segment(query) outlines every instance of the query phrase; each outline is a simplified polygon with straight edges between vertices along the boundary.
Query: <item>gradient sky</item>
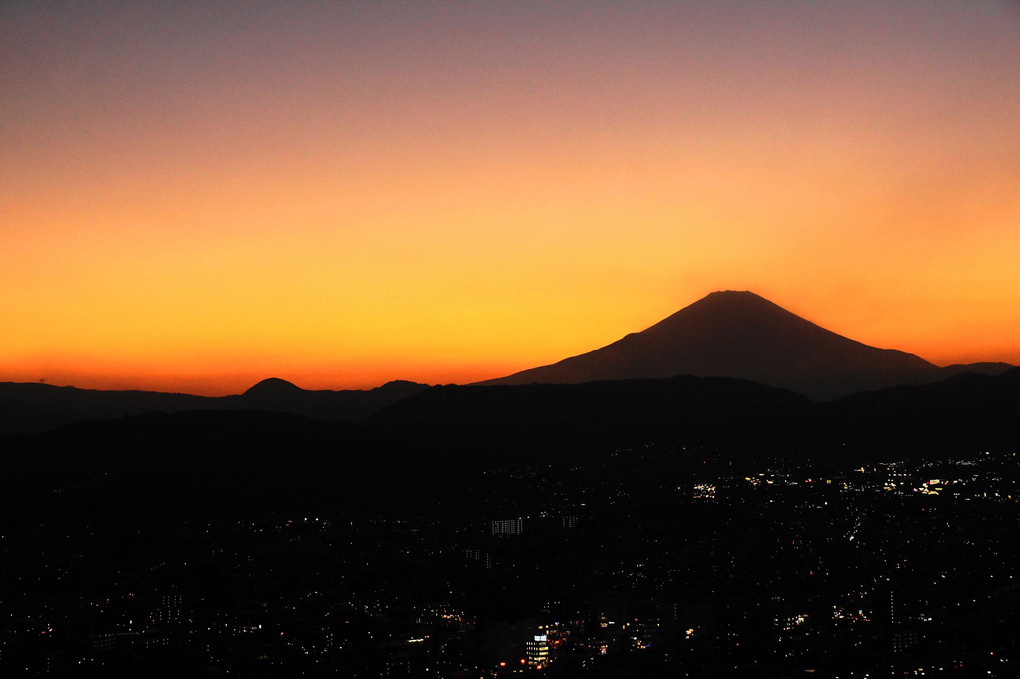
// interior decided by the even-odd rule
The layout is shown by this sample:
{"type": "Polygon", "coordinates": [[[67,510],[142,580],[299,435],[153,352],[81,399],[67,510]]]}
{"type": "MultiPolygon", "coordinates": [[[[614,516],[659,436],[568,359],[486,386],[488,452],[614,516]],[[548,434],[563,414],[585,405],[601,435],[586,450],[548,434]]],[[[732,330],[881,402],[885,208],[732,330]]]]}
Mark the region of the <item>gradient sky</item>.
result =
{"type": "Polygon", "coordinates": [[[5,2],[0,5],[0,380],[225,394],[274,374],[308,388],[362,388],[398,378],[445,384],[494,377],[591,350],[650,325],[716,289],[749,289],[831,330],[870,344],[910,351],[937,363],[1020,359],[1020,11],[1017,2],[287,2],[5,2]]]}

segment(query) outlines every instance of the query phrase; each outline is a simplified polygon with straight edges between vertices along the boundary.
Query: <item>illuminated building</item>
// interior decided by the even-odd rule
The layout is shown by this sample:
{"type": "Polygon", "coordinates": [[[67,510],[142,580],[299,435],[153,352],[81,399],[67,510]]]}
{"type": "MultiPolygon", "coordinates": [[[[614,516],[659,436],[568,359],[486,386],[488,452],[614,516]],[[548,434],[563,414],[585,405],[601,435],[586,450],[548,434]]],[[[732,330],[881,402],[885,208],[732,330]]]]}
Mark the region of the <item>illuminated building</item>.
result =
{"type": "Polygon", "coordinates": [[[522,517],[512,518],[513,519],[495,520],[491,521],[491,535],[518,535],[522,533],[523,525],[523,521],[522,517]]]}
{"type": "Polygon", "coordinates": [[[526,643],[526,655],[527,665],[531,667],[541,668],[549,664],[550,660],[549,655],[549,644],[547,634],[542,633],[533,635],[526,643]]]}
{"type": "Polygon", "coordinates": [[[894,653],[901,653],[921,642],[921,636],[918,631],[911,629],[897,629],[893,632],[892,639],[892,647],[894,653]]]}
{"type": "Polygon", "coordinates": [[[154,617],[157,623],[164,624],[180,621],[182,601],[181,593],[177,591],[173,591],[161,596],[160,603],[154,617]]]}

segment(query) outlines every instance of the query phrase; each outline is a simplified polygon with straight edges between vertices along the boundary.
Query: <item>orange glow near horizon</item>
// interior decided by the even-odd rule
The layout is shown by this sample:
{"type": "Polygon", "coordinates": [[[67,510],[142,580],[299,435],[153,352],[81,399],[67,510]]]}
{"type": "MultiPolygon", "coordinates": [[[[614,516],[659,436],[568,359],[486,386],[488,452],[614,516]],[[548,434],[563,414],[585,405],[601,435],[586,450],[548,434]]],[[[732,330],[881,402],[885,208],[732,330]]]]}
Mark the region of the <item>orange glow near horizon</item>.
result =
{"type": "Polygon", "coordinates": [[[119,3],[61,8],[15,2],[0,12],[0,144],[0,381],[35,381],[98,388],[140,388],[226,395],[273,375],[311,389],[368,388],[396,378],[444,384],[496,377],[594,349],[648,326],[717,289],[749,289],[828,329],[871,345],[909,351],[938,364],[997,360],[1020,364],[1020,165],[1020,14],[1011,4],[896,6],[866,2],[843,6],[671,3],[626,9],[615,4],[570,2],[549,6],[372,3],[365,5],[310,4],[297,11],[227,4],[220,12],[119,3]]]}

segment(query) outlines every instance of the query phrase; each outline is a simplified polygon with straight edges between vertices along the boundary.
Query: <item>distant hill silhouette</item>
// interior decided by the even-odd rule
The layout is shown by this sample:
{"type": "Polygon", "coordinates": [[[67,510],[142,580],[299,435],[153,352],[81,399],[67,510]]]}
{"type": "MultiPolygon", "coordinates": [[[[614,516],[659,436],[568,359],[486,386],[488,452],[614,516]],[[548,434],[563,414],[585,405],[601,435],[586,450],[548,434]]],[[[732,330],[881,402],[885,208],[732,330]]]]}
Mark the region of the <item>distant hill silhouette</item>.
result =
{"type": "Polygon", "coordinates": [[[428,385],[399,380],[389,382],[372,390],[321,390],[315,391],[302,389],[287,381],[277,378],[269,378],[258,383],[241,395],[225,397],[224,406],[233,409],[256,409],[298,414],[328,421],[360,421],[388,405],[428,388],[428,385]]]}
{"type": "MultiPolygon", "coordinates": [[[[357,425],[317,420],[286,413],[233,410],[206,410],[171,413],[151,413],[101,421],[79,422],[43,432],[0,436],[10,494],[46,487],[63,489],[50,511],[73,516],[75,512],[109,513],[111,521],[131,521],[134,514],[148,528],[159,516],[230,508],[268,506],[296,506],[313,496],[339,502],[364,500],[366,484],[379,474],[372,442],[359,435],[357,425]]],[[[8,512],[18,510],[16,501],[6,508],[8,512]]]]}
{"type": "Polygon", "coordinates": [[[41,431],[76,422],[124,417],[152,412],[172,413],[195,410],[261,410],[300,415],[328,421],[359,421],[388,405],[424,389],[427,385],[404,381],[393,381],[372,390],[315,391],[305,390],[279,378],[270,378],[255,385],[243,394],[220,397],[206,397],[184,394],[138,391],[100,391],[33,383],[0,383],[0,433],[41,431]]]}
{"type": "Polygon", "coordinates": [[[271,400],[281,398],[290,398],[304,391],[299,387],[289,381],[279,378],[274,377],[263,380],[246,390],[242,396],[249,399],[266,399],[271,400]]]}
{"type": "Polygon", "coordinates": [[[860,393],[821,404],[794,392],[739,379],[684,376],[667,379],[608,380],[588,383],[434,387],[396,403],[365,420],[363,426],[401,433],[410,441],[430,441],[439,453],[460,445],[476,453],[501,447],[512,460],[541,449],[559,456],[570,450],[593,450],[610,446],[631,446],[653,441],[727,448],[752,457],[765,450],[824,459],[852,454],[863,459],[876,455],[923,456],[935,452],[957,454],[979,446],[1010,447],[1020,443],[1020,367],[996,375],[960,374],[926,385],[900,386],[860,393]]]}
{"type": "MultiPolygon", "coordinates": [[[[819,463],[964,455],[987,449],[1014,450],[1020,441],[1020,367],[995,376],[962,374],[934,384],[891,388],[818,404],[791,392],[741,380],[684,376],[670,379],[605,381],[573,385],[457,386],[432,387],[389,406],[358,424],[327,422],[291,414],[238,410],[210,410],[149,414],[73,424],[45,432],[0,435],[6,474],[0,478],[0,490],[16,493],[25,488],[65,488],[64,502],[107,503],[116,511],[135,505],[175,512],[267,502],[297,506],[314,497],[340,503],[387,505],[431,502],[441,488],[453,499],[466,488],[463,476],[480,470],[542,464],[552,456],[559,460],[584,459],[593,454],[657,444],[664,450],[691,445],[703,455],[723,454],[750,462],[769,455],[819,463]]],[[[0,493],[0,509],[19,505],[0,493]]]]}
{"type": "Polygon", "coordinates": [[[0,433],[41,431],[75,422],[110,419],[156,411],[173,412],[215,407],[216,399],[190,395],[140,391],[109,391],[80,389],[68,386],[62,387],[37,383],[0,383],[0,433]]]}
{"type": "Polygon", "coordinates": [[[997,373],[1011,366],[991,363],[940,368],[917,356],[901,351],[875,348],[828,331],[751,292],[723,291],[712,293],[642,332],[630,334],[607,346],[545,366],[529,369],[509,376],[478,383],[484,385],[502,385],[540,383],[573,383],[640,378],[666,378],[678,375],[715,376],[745,379],[795,391],[816,400],[827,400],[858,392],[902,384],[924,384],[961,372],[997,373]]]}
{"type": "Polygon", "coordinates": [[[931,384],[892,387],[878,391],[850,395],[825,405],[825,432],[861,440],[869,437],[874,444],[896,448],[915,447],[922,445],[954,450],[968,450],[976,445],[991,446],[1016,446],[1020,440],[1020,366],[993,376],[971,373],[961,373],[931,384]]]}
{"type": "Polygon", "coordinates": [[[541,384],[490,386],[436,386],[385,408],[365,421],[368,426],[407,431],[416,439],[437,435],[443,440],[462,438],[529,447],[552,447],[628,445],[637,441],[680,438],[715,443],[752,440],[779,434],[792,422],[810,415],[814,404],[800,394],[744,380],[682,376],[669,379],[642,379],[592,382],[577,384],[541,384]]]}

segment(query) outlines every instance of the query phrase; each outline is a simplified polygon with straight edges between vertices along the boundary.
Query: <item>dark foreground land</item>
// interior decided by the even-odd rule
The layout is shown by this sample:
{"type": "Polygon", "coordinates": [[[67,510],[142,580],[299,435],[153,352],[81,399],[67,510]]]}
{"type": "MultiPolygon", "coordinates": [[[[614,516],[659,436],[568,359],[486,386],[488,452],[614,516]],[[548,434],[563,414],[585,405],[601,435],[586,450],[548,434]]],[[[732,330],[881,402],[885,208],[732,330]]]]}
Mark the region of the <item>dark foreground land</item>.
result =
{"type": "Polygon", "coordinates": [[[430,390],[358,426],[262,412],[201,412],[147,415],[1,439],[6,471],[0,483],[0,675],[338,677],[706,677],[1019,676],[1020,466],[1014,386],[994,394],[995,407],[945,395],[974,386],[954,384],[819,407],[786,392],[762,392],[757,385],[715,383],[686,402],[673,386],[631,384],[620,402],[638,406],[598,411],[616,397],[597,386],[569,392],[522,388],[483,392],[466,389],[430,390]]]}

